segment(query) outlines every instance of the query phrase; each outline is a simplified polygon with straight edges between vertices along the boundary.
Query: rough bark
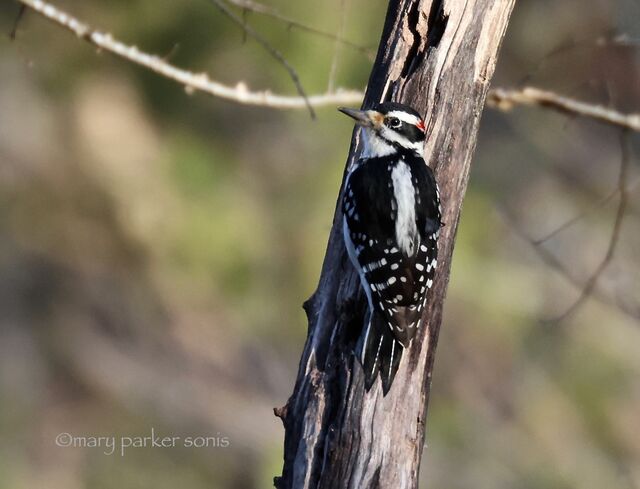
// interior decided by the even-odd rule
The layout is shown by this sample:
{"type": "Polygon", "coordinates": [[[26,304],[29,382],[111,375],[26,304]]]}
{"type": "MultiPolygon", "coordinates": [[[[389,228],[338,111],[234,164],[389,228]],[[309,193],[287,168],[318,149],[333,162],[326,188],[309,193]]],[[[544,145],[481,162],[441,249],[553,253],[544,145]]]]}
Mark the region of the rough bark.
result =
{"type": "MultiPolygon", "coordinates": [[[[380,381],[368,392],[364,391],[362,371],[352,352],[362,326],[365,302],[357,276],[346,255],[341,234],[342,215],[338,204],[318,288],[305,305],[309,321],[309,330],[294,391],[286,406],[275,411],[285,425],[285,449],[283,474],[274,481],[279,489],[321,489],[417,488],[419,467],[424,443],[426,414],[434,359],[455,236],[482,110],[499,49],[515,0],[391,0],[389,6],[378,53],[369,81],[364,107],[381,100],[399,101],[411,105],[426,115],[427,131],[426,160],[435,171],[440,186],[445,224],[439,242],[439,266],[424,315],[423,326],[403,360],[390,392],[383,398],[380,381]]],[[[359,151],[358,134],[355,130],[346,169],[352,164],[359,151]]]]}

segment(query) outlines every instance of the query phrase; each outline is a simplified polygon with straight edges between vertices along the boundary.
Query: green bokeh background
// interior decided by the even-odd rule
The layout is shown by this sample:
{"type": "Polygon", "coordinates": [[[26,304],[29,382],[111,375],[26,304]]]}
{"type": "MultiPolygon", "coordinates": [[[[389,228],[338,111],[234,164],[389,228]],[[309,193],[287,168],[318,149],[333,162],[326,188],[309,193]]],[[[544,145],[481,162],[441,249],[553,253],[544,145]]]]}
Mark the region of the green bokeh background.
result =
{"type": "MultiPolygon", "coordinates": [[[[351,134],[352,124],[331,107],[318,109],[316,121],[306,112],[249,107],[186,92],[174,83],[95,49],[27,11],[12,42],[8,36],[19,8],[14,1],[0,3],[0,451],[0,489],[9,488],[266,488],[281,470],[283,429],[271,411],[290,395],[307,329],[301,305],[317,284],[351,134]],[[148,436],[152,428],[163,436],[226,437],[229,448],[131,448],[123,455],[105,455],[100,448],[58,447],[54,441],[60,432],[81,436],[148,436]]],[[[599,281],[597,299],[589,299],[565,321],[552,322],[579,297],[579,289],[542,259],[514,228],[540,238],[578,214],[584,218],[543,244],[583,284],[605,255],[618,198],[596,205],[616,187],[620,163],[619,133],[616,129],[538,109],[518,109],[507,113],[485,111],[457,242],[436,364],[422,479],[424,488],[640,488],[640,206],[637,189],[639,137],[630,135],[629,205],[615,257],[599,281]]],[[[640,112],[640,3],[636,0],[520,0],[515,8],[493,86],[534,85],[629,112],[640,112]],[[606,41],[625,33],[626,43],[606,41]]],[[[58,1],[58,5],[97,28],[179,65],[231,85],[243,80],[249,87],[294,95],[294,85],[282,67],[206,0],[58,1]]],[[[372,61],[361,52],[253,13],[245,19],[294,65],[308,94],[326,92],[328,85],[358,89],[365,86],[372,61]]],[[[264,1],[284,15],[329,32],[338,32],[343,21],[345,38],[375,51],[387,5],[380,0],[264,1]]]]}

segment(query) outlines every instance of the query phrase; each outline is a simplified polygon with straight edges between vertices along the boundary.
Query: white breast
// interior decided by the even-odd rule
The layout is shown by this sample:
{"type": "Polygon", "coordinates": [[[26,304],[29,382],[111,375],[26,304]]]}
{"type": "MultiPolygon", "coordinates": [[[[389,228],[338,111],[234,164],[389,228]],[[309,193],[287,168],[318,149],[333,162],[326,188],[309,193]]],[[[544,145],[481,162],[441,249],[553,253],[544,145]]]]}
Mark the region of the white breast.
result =
{"type": "Polygon", "coordinates": [[[397,205],[397,214],[395,228],[396,236],[396,240],[400,249],[409,256],[413,255],[417,245],[416,240],[417,234],[415,204],[415,192],[412,182],[412,178],[410,169],[408,165],[401,161],[393,168],[391,173],[394,195],[397,205]]]}

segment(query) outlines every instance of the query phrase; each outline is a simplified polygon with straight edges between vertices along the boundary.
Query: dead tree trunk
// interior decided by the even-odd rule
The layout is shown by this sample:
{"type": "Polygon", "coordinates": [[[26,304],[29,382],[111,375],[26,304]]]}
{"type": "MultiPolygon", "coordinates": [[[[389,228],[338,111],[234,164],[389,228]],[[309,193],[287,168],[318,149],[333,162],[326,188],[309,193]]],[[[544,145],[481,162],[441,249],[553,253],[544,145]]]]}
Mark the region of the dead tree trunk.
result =
{"type": "MultiPolygon", "coordinates": [[[[426,413],[434,359],[456,230],[488,84],[493,74],[497,55],[515,0],[391,0],[376,61],[373,68],[363,107],[385,99],[407,103],[426,115],[427,131],[426,160],[435,171],[440,186],[445,224],[439,242],[439,266],[424,315],[424,324],[402,362],[391,390],[384,398],[379,381],[368,393],[364,391],[362,370],[352,352],[362,326],[365,302],[356,274],[347,257],[342,239],[340,206],[337,207],[318,289],[305,305],[309,321],[309,330],[294,391],[286,406],[276,411],[285,425],[285,447],[283,475],[274,481],[278,489],[417,489],[419,466],[424,442],[426,413]]],[[[355,131],[346,168],[351,165],[359,150],[358,135],[355,131]]]]}

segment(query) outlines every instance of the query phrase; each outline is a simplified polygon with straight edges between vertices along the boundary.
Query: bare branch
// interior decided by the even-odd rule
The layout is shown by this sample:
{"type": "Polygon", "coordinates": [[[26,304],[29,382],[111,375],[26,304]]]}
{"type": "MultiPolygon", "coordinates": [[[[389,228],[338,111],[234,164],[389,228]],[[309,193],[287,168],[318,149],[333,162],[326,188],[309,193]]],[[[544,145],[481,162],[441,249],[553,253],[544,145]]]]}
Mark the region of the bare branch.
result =
{"type": "Polygon", "coordinates": [[[618,191],[620,195],[619,203],[609,244],[606,252],[604,258],[587,281],[578,299],[562,314],[554,321],[561,321],[565,319],[577,310],[583,302],[589,298],[596,286],[598,280],[613,258],[620,236],[624,216],[628,200],[627,178],[629,162],[629,150],[628,133],[626,130],[621,132],[621,157],[620,170],[618,184],[618,191]]]}
{"type": "Polygon", "coordinates": [[[310,112],[312,118],[315,118],[315,113],[303,88],[297,72],[293,67],[286,59],[282,53],[274,47],[261,35],[247,24],[242,18],[237,16],[234,12],[230,10],[224,0],[208,0],[226,16],[242,28],[244,33],[252,38],[256,41],[277,61],[284,67],[293,81],[299,94],[303,99],[310,112]]]}
{"type": "Polygon", "coordinates": [[[115,39],[109,34],[95,30],[67,13],[42,0],[18,0],[24,5],[60,26],[65,28],[80,38],[107,52],[149,69],[159,75],[172,80],[184,86],[188,93],[199,91],[220,98],[243,104],[283,109],[299,109],[307,107],[307,102],[313,107],[357,104],[361,103],[363,95],[360,91],[339,89],[334,92],[312,95],[305,99],[299,96],[290,96],[275,94],[268,91],[250,91],[242,81],[235,86],[229,86],[210,79],[207,73],[195,73],[175,67],[158,56],[147,54],[136,47],[125,44],[115,39]]]}
{"type": "Polygon", "coordinates": [[[518,105],[538,106],[552,109],[570,115],[588,118],[640,133],[640,114],[624,114],[600,105],[591,104],[559,95],[553,92],[547,91],[532,87],[526,87],[519,90],[510,90],[497,88],[490,91],[487,102],[489,106],[505,111],[509,110],[518,105]]]}
{"type": "MultiPolygon", "coordinates": [[[[115,39],[109,34],[94,29],[72,16],[43,0],[17,0],[46,18],[72,32],[78,37],[101,49],[152,71],[159,75],[172,80],[184,86],[188,93],[197,91],[241,104],[281,109],[302,109],[312,107],[344,105],[360,105],[364,97],[363,91],[340,89],[306,97],[277,94],[267,91],[251,91],[243,81],[231,86],[212,80],[207,73],[196,73],[176,67],[160,57],[146,53],[133,46],[125,44],[115,39]]],[[[600,122],[635,131],[640,133],[640,114],[624,114],[599,105],[590,104],[532,87],[519,90],[509,90],[498,88],[489,91],[487,102],[488,106],[501,110],[509,110],[517,105],[525,105],[549,108],[568,114],[596,120],[600,122]]],[[[244,5],[244,0],[229,0],[238,5],[244,5]]],[[[243,25],[242,19],[237,20],[243,25]]]]}

